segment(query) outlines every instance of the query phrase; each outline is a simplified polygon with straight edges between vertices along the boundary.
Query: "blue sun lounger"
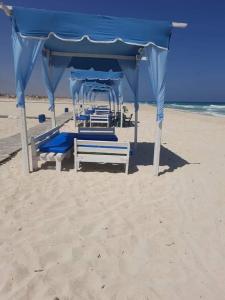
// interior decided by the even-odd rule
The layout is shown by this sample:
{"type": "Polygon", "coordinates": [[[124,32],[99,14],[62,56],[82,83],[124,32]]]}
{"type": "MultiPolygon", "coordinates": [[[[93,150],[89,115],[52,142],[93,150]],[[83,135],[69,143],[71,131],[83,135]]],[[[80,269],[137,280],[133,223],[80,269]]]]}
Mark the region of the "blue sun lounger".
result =
{"type": "Polygon", "coordinates": [[[97,133],[99,134],[81,133],[59,132],[59,128],[55,128],[35,138],[33,136],[31,139],[32,166],[32,170],[38,169],[38,161],[56,161],[56,170],[61,171],[61,163],[64,158],[68,157],[72,154],[74,145],[74,139],[90,140],[107,141],[115,142],[119,140],[115,134],[105,134],[97,133]]]}

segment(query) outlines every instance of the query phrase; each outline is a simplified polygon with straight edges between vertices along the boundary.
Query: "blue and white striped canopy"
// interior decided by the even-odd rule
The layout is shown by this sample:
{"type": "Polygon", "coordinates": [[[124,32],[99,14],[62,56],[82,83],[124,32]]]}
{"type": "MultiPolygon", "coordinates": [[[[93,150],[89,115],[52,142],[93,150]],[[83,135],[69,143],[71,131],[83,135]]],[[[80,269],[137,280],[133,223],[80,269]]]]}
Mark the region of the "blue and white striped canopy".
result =
{"type": "MultiPolygon", "coordinates": [[[[63,50],[65,51],[64,41],[70,41],[79,42],[84,41],[86,45],[88,41],[102,43],[106,44],[105,54],[107,51],[107,47],[110,54],[112,54],[112,44],[114,44],[114,50],[126,53],[129,52],[135,52],[141,46],[143,47],[152,44],[164,48],[168,48],[171,34],[172,26],[171,22],[165,21],[156,21],[131,18],[123,18],[111,16],[93,15],[70,12],[55,11],[18,7],[13,7],[13,13],[12,17],[16,31],[20,33],[24,37],[32,37],[42,39],[47,39],[50,37],[55,37],[61,40],[61,46],[59,42],[55,46],[55,40],[48,40],[47,46],[51,49],[51,46],[58,47],[63,46],[63,50]]],[[[72,42],[68,47],[68,51],[70,51],[69,46],[75,47],[72,42]]]]}

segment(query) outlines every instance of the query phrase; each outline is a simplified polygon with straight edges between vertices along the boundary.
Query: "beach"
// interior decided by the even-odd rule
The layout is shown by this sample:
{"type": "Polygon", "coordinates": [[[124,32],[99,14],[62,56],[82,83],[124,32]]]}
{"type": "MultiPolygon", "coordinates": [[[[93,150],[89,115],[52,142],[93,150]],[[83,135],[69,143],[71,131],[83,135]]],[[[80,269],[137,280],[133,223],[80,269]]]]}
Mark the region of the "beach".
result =
{"type": "MultiPolygon", "coordinates": [[[[132,157],[128,176],[122,166],[86,165],[80,172],[74,173],[72,161],[66,161],[60,174],[56,172],[54,165],[50,164],[27,176],[22,174],[21,151],[0,165],[0,204],[0,299],[21,300],[27,299],[66,300],[80,299],[115,300],[157,300],[224,299],[225,291],[225,200],[225,137],[225,117],[216,117],[166,108],[162,134],[160,176],[155,177],[152,163],[153,158],[155,127],[155,107],[141,103],[139,114],[138,148],[136,162],[132,157]]],[[[0,138],[12,135],[19,132],[18,112],[14,102],[0,102],[1,115],[10,115],[12,118],[0,118],[0,138]]],[[[26,115],[35,117],[42,112],[49,116],[47,102],[37,103],[28,102],[26,115]]],[[[133,141],[133,127],[115,129],[120,141],[133,141]]],[[[71,103],[59,100],[56,106],[56,115],[63,113],[65,107],[72,109],[71,103]]],[[[74,131],[74,124],[72,120],[63,127],[62,131],[74,131]]],[[[37,119],[28,119],[28,128],[38,124],[37,119]]],[[[127,104],[131,114],[133,105],[127,104]]]]}

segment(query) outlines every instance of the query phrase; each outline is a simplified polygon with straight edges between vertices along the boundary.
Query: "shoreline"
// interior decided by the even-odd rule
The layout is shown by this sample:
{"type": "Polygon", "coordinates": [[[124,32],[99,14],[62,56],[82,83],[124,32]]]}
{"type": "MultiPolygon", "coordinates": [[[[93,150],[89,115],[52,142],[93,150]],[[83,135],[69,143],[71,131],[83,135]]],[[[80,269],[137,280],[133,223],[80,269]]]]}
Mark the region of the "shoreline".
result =
{"type": "MultiPolygon", "coordinates": [[[[192,113],[208,117],[223,118],[225,117],[225,114],[213,113],[207,112],[193,111],[186,109],[171,107],[166,106],[171,104],[166,103],[165,106],[165,115],[167,110],[177,111],[187,113],[192,113]]],[[[40,100],[29,99],[28,97],[27,102],[27,104],[47,104],[48,106],[48,99],[46,98],[40,98],[40,100]]],[[[65,98],[56,98],[55,103],[57,104],[66,105],[64,104],[71,105],[72,105],[72,100],[65,98]]],[[[10,99],[1,98],[0,96],[0,104],[3,103],[15,103],[15,99],[10,99]]],[[[147,105],[145,106],[150,106],[154,108],[156,107],[156,105],[152,103],[148,103],[144,102],[143,103],[139,103],[140,106],[147,105]]],[[[123,104],[125,105],[132,106],[133,104],[133,102],[124,102],[123,104]]],[[[221,106],[225,105],[225,103],[223,104],[221,104],[221,106]]],[[[189,105],[193,105],[195,104],[191,104],[189,105]]],[[[187,105],[188,104],[183,104],[185,105],[187,105]]],[[[178,104],[181,105],[183,105],[182,104],[178,104]]],[[[208,104],[211,105],[213,104],[208,104]]]]}

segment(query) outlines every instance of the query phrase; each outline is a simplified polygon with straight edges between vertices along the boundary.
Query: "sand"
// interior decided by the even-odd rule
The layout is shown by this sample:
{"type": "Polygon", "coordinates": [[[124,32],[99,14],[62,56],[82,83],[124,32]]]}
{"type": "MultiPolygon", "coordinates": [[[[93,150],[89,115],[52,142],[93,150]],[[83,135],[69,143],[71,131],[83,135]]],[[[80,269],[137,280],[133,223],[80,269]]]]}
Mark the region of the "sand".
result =
{"type": "MultiPolygon", "coordinates": [[[[198,299],[221,300],[225,297],[225,171],[225,118],[217,118],[167,109],[163,132],[163,144],[161,156],[160,177],[154,177],[152,163],[155,119],[153,106],[141,105],[139,131],[139,154],[135,165],[130,166],[130,173],[127,177],[120,166],[86,166],[84,170],[75,174],[70,161],[64,163],[64,170],[59,174],[49,165],[28,176],[21,175],[21,152],[0,167],[0,279],[0,299],[33,300],[39,299],[81,300],[85,299],[112,300],[159,300],[183,300],[198,299]]],[[[116,129],[120,140],[132,140],[134,128],[116,129]]],[[[70,121],[63,130],[72,130],[74,124],[70,121]]]]}
{"type": "MultiPolygon", "coordinates": [[[[15,99],[9,99],[0,97],[0,138],[4,138],[18,133],[20,132],[20,110],[16,108],[15,99]]],[[[39,114],[45,114],[46,118],[50,118],[51,114],[48,109],[49,105],[46,99],[42,99],[38,101],[33,99],[26,101],[26,103],[27,125],[28,128],[35,126],[39,124],[37,119],[39,114]]],[[[64,108],[67,107],[72,111],[72,105],[71,101],[64,99],[57,99],[56,104],[56,116],[60,115],[60,114],[64,113],[64,108]]]]}

